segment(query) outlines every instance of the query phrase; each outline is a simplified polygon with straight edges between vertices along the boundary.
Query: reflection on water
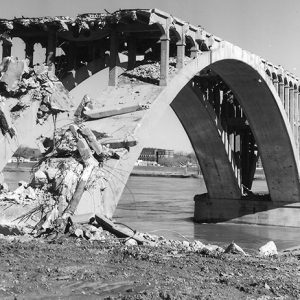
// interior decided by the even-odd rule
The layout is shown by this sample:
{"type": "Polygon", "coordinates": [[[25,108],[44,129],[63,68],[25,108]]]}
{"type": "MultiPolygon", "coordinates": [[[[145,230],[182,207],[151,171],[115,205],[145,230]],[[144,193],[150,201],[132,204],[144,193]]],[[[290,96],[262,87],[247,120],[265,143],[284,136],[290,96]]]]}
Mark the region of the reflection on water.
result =
{"type": "MultiPolygon", "coordinates": [[[[234,241],[244,248],[257,248],[269,240],[273,240],[279,249],[295,246],[300,244],[300,237],[299,228],[295,228],[268,226],[242,225],[230,224],[201,224],[193,223],[192,219],[194,207],[193,198],[195,194],[206,192],[205,184],[202,179],[186,178],[139,177],[130,177],[119,204],[114,217],[119,222],[124,223],[139,231],[150,232],[173,239],[182,239],[183,236],[189,239],[199,239],[205,242],[224,244],[234,241]]],[[[29,181],[30,173],[28,172],[5,172],[5,180],[12,188],[16,186],[18,181],[23,180],[29,181]]],[[[258,180],[254,182],[254,190],[259,191],[266,191],[267,187],[265,181],[258,180]]]]}
{"type": "MultiPolygon", "coordinates": [[[[272,239],[280,250],[300,244],[300,237],[299,228],[293,228],[269,226],[244,225],[230,224],[201,224],[193,223],[192,219],[194,207],[193,198],[195,194],[207,192],[203,180],[189,178],[187,179],[181,178],[130,177],[128,183],[128,187],[124,192],[115,214],[115,219],[119,222],[125,223],[139,231],[154,232],[152,233],[174,239],[182,239],[181,234],[189,239],[199,239],[205,242],[225,244],[234,241],[244,248],[257,248],[272,239]]],[[[266,181],[259,180],[254,182],[254,190],[258,192],[267,191],[266,181]]]]}

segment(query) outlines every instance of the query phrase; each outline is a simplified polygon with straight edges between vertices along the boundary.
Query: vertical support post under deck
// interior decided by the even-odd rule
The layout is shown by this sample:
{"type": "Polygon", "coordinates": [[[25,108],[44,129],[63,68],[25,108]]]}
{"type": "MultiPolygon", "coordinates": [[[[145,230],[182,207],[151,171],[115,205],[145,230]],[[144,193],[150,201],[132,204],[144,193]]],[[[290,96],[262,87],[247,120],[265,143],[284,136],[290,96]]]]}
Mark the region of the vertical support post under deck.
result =
{"type": "Polygon", "coordinates": [[[168,75],[169,63],[169,47],[170,41],[169,36],[165,35],[163,35],[160,40],[161,44],[161,50],[160,69],[160,80],[159,85],[162,86],[166,86],[168,81],[169,73],[168,75]]]}
{"type": "Polygon", "coordinates": [[[111,33],[110,38],[110,49],[109,68],[109,81],[108,85],[111,86],[116,86],[118,82],[118,72],[117,68],[118,56],[118,48],[119,44],[118,35],[117,31],[113,30],[111,33]]]}
{"type": "Polygon", "coordinates": [[[184,66],[185,50],[185,45],[186,47],[185,43],[180,42],[178,43],[177,44],[177,52],[176,63],[176,67],[178,70],[183,68],[184,66]]]}
{"type": "Polygon", "coordinates": [[[283,107],[284,105],[284,83],[280,81],[279,80],[278,87],[278,93],[281,100],[283,107]]]}
{"type": "Polygon", "coordinates": [[[299,129],[300,125],[300,91],[298,91],[298,112],[297,110],[298,116],[298,123],[296,125],[298,129],[298,134],[297,138],[299,149],[298,147],[299,159],[300,157],[300,127],[299,129]]]}
{"type": "Polygon", "coordinates": [[[293,87],[290,87],[289,90],[289,119],[292,131],[294,134],[294,91],[293,87]]]}
{"type": "Polygon", "coordinates": [[[275,89],[277,92],[278,94],[279,92],[279,83],[278,79],[273,79],[272,82],[273,80],[273,84],[275,88],[275,89]]]}
{"type": "Polygon", "coordinates": [[[298,132],[299,114],[298,91],[299,90],[295,89],[293,90],[294,94],[294,137],[296,145],[297,151],[299,148],[298,136],[298,132]]]}
{"type": "Polygon", "coordinates": [[[199,47],[197,43],[196,45],[192,47],[190,51],[191,51],[191,55],[190,55],[192,59],[197,58],[199,53],[199,47]]]}
{"type": "Polygon", "coordinates": [[[128,42],[128,70],[130,70],[134,69],[136,62],[136,39],[133,37],[129,37],[128,42]]]}
{"type": "Polygon", "coordinates": [[[288,84],[284,86],[284,104],[285,110],[288,118],[289,120],[289,112],[290,114],[289,108],[290,104],[289,101],[290,103],[289,96],[289,89],[290,89],[288,84]]]}

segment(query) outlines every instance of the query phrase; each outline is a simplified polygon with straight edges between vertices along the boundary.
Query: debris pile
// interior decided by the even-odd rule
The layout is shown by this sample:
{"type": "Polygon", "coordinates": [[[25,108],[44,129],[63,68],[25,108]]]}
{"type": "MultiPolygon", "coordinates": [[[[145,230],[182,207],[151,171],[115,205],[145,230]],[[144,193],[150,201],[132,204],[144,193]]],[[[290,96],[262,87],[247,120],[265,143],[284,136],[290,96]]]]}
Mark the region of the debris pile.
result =
{"type": "MultiPolygon", "coordinates": [[[[136,82],[141,81],[154,84],[158,84],[159,83],[160,75],[160,62],[154,61],[145,60],[140,63],[140,65],[136,66],[133,70],[128,70],[122,74],[121,78],[122,77],[125,83],[132,83],[136,82]]],[[[169,75],[171,76],[175,74],[177,70],[175,65],[172,63],[174,59],[170,59],[169,70],[169,75]]]]}
{"type": "Polygon", "coordinates": [[[8,124],[10,117],[13,120],[17,119],[22,111],[31,106],[34,101],[39,101],[40,104],[37,113],[37,123],[41,124],[51,115],[55,115],[60,112],[69,111],[72,106],[68,92],[54,74],[44,65],[37,65],[32,68],[28,66],[26,61],[11,57],[5,57],[0,65],[0,70],[1,74],[0,81],[0,102],[5,103],[9,98],[13,98],[16,100],[10,111],[10,116],[4,116],[8,124]]]}
{"type": "MultiPolygon", "coordinates": [[[[97,188],[102,193],[106,188],[106,179],[103,170],[103,163],[109,159],[118,159],[128,152],[126,149],[112,149],[108,146],[102,145],[97,139],[94,133],[85,125],[72,123],[69,127],[56,130],[53,140],[46,138],[43,142],[45,152],[38,164],[31,181],[28,185],[23,183],[13,192],[2,192],[0,201],[7,201],[20,204],[36,204],[35,208],[25,215],[27,218],[38,215],[40,216],[40,220],[35,227],[36,232],[40,233],[46,230],[57,229],[57,221],[62,220],[60,227],[67,226],[68,218],[74,215],[76,209],[85,190],[97,188]]],[[[63,232],[66,228],[60,228],[63,232]]]]}

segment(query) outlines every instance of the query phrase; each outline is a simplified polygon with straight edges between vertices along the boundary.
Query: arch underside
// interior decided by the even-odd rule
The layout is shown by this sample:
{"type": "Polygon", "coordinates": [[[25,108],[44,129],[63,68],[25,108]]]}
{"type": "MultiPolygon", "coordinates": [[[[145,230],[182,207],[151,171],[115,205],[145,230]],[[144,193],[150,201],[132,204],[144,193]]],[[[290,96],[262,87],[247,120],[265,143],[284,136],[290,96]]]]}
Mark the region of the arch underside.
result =
{"type": "MultiPolygon", "coordinates": [[[[219,198],[238,198],[241,192],[237,192],[238,182],[231,164],[226,153],[222,139],[215,122],[215,118],[209,114],[199,94],[187,83],[202,70],[210,69],[223,80],[233,93],[244,111],[255,139],[262,161],[270,195],[272,201],[289,203],[298,202],[300,197],[299,182],[299,174],[295,146],[292,133],[281,102],[279,97],[267,76],[243,60],[224,57],[221,60],[218,56],[215,62],[204,54],[190,68],[191,72],[184,70],[176,76],[157,98],[156,102],[171,104],[172,107],[182,123],[190,139],[199,160],[210,197],[219,198]]],[[[148,111],[145,123],[155,116],[155,112],[148,111]]]]}
{"type": "Polygon", "coordinates": [[[202,170],[208,193],[211,198],[241,199],[241,191],[231,163],[230,162],[221,137],[221,133],[216,123],[217,116],[209,108],[210,104],[204,100],[204,96],[200,91],[196,91],[190,82],[182,89],[171,104],[171,106],[182,124],[190,140],[202,170]]]}
{"type": "Polygon", "coordinates": [[[262,76],[254,69],[250,66],[240,61],[231,59],[228,59],[216,62],[209,66],[213,71],[219,75],[232,91],[242,107],[246,115],[255,138],[262,160],[270,195],[273,201],[280,201],[295,202],[299,201],[299,180],[297,160],[295,156],[293,137],[289,132],[289,124],[285,120],[284,111],[280,108],[281,104],[278,96],[276,97],[262,76]]]}

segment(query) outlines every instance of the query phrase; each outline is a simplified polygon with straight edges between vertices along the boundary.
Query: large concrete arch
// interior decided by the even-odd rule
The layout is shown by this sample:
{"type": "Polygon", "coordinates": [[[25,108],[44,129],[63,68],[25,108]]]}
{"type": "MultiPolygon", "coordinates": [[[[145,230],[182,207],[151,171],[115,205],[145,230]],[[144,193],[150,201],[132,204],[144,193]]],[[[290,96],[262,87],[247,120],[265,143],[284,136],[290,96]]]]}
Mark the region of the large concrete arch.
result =
{"type": "MultiPolygon", "coordinates": [[[[155,119],[162,115],[164,106],[170,105],[185,85],[196,75],[205,68],[210,68],[221,77],[224,82],[229,86],[239,101],[249,121],[251,129],[255,137],[262,160],[272,201],[281,202],[296,202],[300,200],[299,177],[299,167],[297,154],[294,140],[290,125],[282,103],[271,80],[266,74],[263,63],[259,57],[223,41],[219,48],[208,53],[203,53],[198,57],[192,61],[179,72],[160,93],[153,104],[150,111],[144,116],[141,128],[137,134],[141,137],[147,133],[147,126],[155,119]]],[[[189,129],[185,128],[188,134],[189,129]]]]}

